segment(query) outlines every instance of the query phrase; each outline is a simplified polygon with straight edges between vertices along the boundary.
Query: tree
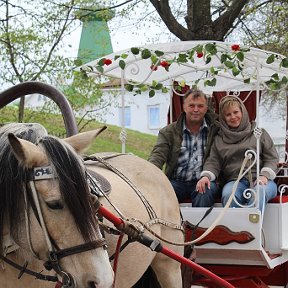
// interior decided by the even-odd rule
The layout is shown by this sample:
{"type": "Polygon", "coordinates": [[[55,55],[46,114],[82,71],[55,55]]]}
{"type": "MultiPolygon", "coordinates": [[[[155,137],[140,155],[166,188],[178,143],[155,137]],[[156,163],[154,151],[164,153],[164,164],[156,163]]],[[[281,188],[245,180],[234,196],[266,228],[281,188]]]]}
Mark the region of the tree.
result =
{"type": "MultiPolygon", "coordinates": [[[[9,83],[14,85],[20,82],[28,81],[39,80],[55,83],[60,71],[63,73],[67,72],[67,67],[71,67],[69,60],[61,56],[58,52],[61,47],[61,41],[69,29],[73,19],[71,15],[73,9],[65,9],[59,5],[44,1],[1,1],[1,9],[4,16],[0,22],[0,55],[1,65],[0,76],[1,86],[4,87],[9,83]]],[[[24,113],[24,97],[20,100],[19,118],[19,122],[22,122],[24,113]]]]}
{"type": "MultiPolygon", "coordinates": [[[[150,0],[150,1],[169,30],[182,41],[191,40],[214,40],[223,41],[226,35],[233,26],[233,24],[245,5],[250,1],[248,0],[236,1],[238,0],[230,1],[226,1],[226,7],[222,7],[223,11],[214,21],[212,18],[211,0],[202,0],[200,5],[198,1],[187,1],[186,12],[184,19],[186,23],[186,27],[177,21],[169,5],[169,0],[162,1],[154,0],[150,0]]],[[[221,7],[217,7],[214,13],[220,10],[221,7]]]]}
{"type": "MultiPolygon", "coordinates": [[[[223,41],[227,40],[236,41],[238,40],[252,46],[265,49],[270,48],[273,52],[282,51],[287,51],[287,39],[286,27],[288,6],[287,0],[200,0],[179,1],[171,0],[143,0],[135,1],[129,1],[119,13],[121,16],[125,15],[133,21],[135,26],[147,25],[148,22],[161,26],[165,25],[166,30],[162,29],[160,37],[169,30],[170,34],[170,38],[179,39],[183,41],[192,40],[214,40],[223,41]],[[135,8],[141,6],[141,14],[138,18],[133,20],[135,8]]],[[[156,30],[150,27],[149,32],[156,30]]]]}
{"type": "MultiPolygon", "coordinates": [[[[72,90],[67,88],[71,83],[74,76],[75,60],[67,56],[60,52],[64,48],[65,37],[73,31],[80,23],[75,12],[87,6],[91,1],[80,0],[78,1],[70,0],[66,2],[61,0],[55,1],[39,0],[35,1],[25,0],[20,1],[14,0],[0,0],[0,69],[0,81],[2,89],[25,81],[43,81],[54,85],[63,90],[67,91],[70,102],[73,108],[80,109],[87,103],[91,102],[95,103],[99,102],[100,95],[97,91],[99,86],[88,83],[91,79],[82,79],[76,82],[81,91],[81,95],[77,98],[70,93],[72,90]]],[[[23,122],[25,101],[23,96],[20,101],[18,121],[23,122]]],[[[93,10],[97,10],[97,6],[93,3],[93,10]]]]}
{"type": "MultiPolygon", "coordinates": [[[[58,86],[59,80],[62,87],[64,82],[68,79],[72,79],[74,65],[73,60],[62,55],[59,51],[63,48],[65,38],[80,22],[76,22],[75,11],[82,9],[89,13],[107,9],[117,9],[119,17],[131,17],[136,15],[137,25],[145,25],[150,17],[155,22],[164,23],[173,37],[183,40],[198,40],[202,39],[211,40],[239,39],[252,46],[281,52],[288,51],[286,27],[288,6],[287,0],[199,0],[182,1],[174,0],[107,0],[103,1],[99,0],[91,5],[92,0],[69,0],[65,2],[61,0],[52,1],[48,0],[36,0],[32,2],[28,0],[0,0],[0,81],[2,89],[7,87],[8,83],[14,85],[20,82],[35,80],[44,81],[58,86]],[[132,12],[141,4],[141,16],[132,12]]],[[[84,93],[80,87],[84,106],[85,101],[91,101],[91,97],[95,97],[95,101],[100,98],[99,93],[84,93]]],[[[19,121],[23,121],[24,105],[24,97],[20,103],[19,121]]],[[[76,82],[85,88],[85,80],[76,82]]],[[[147,29],[151,34],[155,30],[147,29]]]]}
{"type": "Polygon", "coordinates": [[[288,34],[286,28],[288,24],[288,1],[266,1],[267,3],[263,1],[251,0],[242,19],[238,19],[236,25],[239,25],[239,29],[244,32],[240,38],[242,42],[251,46],[278,53],[288,56],[288,34]]]}

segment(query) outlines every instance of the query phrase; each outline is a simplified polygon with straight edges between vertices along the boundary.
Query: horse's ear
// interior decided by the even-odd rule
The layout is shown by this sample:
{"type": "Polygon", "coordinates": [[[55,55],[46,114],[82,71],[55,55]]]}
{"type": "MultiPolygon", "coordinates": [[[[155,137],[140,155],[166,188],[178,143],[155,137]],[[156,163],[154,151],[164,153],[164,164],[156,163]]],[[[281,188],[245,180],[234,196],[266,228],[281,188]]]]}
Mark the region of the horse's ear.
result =
{"type": "Polygon", "coordinates": [[[8,139],[10,144],[12,148],[12,150],[15,156],[22,165],[28,168],[29,168],[46,165],[48,164],[48,159],[45,154],[39,147],[32,143],[23,139],[18,138],[14,134],[10,133],[8,135],[8,139]]]}
{"type": "Polygon", "coordinates": [[[97,135],[107,128],[107,126],[104,126],[98,129],[80,133],[64,139],[64,141],[71,145],[75,150],[78,153],[85,151],[92,142],[93,142],[97,135]]]}

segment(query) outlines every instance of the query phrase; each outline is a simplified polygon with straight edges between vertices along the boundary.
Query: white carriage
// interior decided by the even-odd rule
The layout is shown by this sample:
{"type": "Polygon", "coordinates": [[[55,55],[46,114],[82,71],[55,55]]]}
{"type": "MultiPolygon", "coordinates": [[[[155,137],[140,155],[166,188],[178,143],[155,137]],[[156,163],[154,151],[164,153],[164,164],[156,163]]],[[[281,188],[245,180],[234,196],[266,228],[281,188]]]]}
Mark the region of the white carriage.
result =
{"type": "MultiPolygon", "coordinates": [[[[112,64],[108,66],[103,65],[103,60],[99,59],[85,65],[81,69],[90,76],[103,75],[121,79],[122,93],[123,99],[125,94],[124,86],[128,87],[128,91],[134,91],[139,94],[148,89],[152,95],[167,86],[171,92],[171,105],[173,94],[182,96],[180,90],[186,85],[190,86],[194,85],[211,95],[218,92],[224,95],[245,92],[254,96],[256,116],[259,112],[259,102],[261,94],[275,92],[287,98],[288,59],[281,55],[259,49],[244,47],[230,43],[211,41],[187,41],[181,42],[149,45],[145,47],[133,48],[108,55],[102,58],[112,59],[112,64]],[[154,70],[155,66],[162,68],[154,70]]],[[[217,203],[210,213],[200,222],[207,209],[203,208],[192,208],[190,203],[182,203],[180,206],[183,218],[199,228],[193,235],[194,239],[200,237],[195,243],[196,255],[196,261],[218,275],[225,278],[237,287],[267,287],[271,285],[284,287],[288,282],[288,204],[286,195],[288,186],[284,184],[280,187],[278,200],[267,205],[263,216],[257,207],[257,188],[255,207],[243,208],[223,208],[221,204],[217,203]]],[[[287,169],[283,166],[281,176],[284,183],[288,184],[287,169]]],[[[201,281],[196,277],[194,284],[200,284],[213,287],[212,283],[201,281]]],[[[261,128],[260,118],[256,118],[257,128],[261,128]]],[[[255,158],[257,163],[258,156],[255,150],[255,158]]]]}

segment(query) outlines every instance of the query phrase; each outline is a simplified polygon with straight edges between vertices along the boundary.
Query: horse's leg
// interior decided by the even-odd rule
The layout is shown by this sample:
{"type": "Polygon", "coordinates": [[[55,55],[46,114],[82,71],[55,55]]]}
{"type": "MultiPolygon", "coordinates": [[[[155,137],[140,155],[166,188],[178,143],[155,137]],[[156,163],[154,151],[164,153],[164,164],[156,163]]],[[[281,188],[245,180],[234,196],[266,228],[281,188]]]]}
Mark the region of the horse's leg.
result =
{"type": "Polygon", "coordinates": [[[157,278],[161,287],[170,288],[182,288],[182,287],[181,264],[178,262],[167,256],[160,253],[158,253],[153,260],[151,266],[157,276],[157,278]]]}

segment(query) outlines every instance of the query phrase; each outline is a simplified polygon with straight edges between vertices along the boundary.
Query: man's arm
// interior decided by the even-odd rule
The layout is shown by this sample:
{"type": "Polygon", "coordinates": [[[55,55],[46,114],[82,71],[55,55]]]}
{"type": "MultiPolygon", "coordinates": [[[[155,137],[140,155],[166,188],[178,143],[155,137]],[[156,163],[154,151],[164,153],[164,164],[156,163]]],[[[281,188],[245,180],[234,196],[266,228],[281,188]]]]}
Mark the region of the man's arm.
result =
{"type": "Polygon", "coordinates": [[[170,151],[170,146],[168,141],[164,134],[160,131],[158,135],[157,142],[155,146],[154,146],[150,155],[148,159],[148,161],[152,163],[162,170],[164,164],[167,162],[170,151]]]}

